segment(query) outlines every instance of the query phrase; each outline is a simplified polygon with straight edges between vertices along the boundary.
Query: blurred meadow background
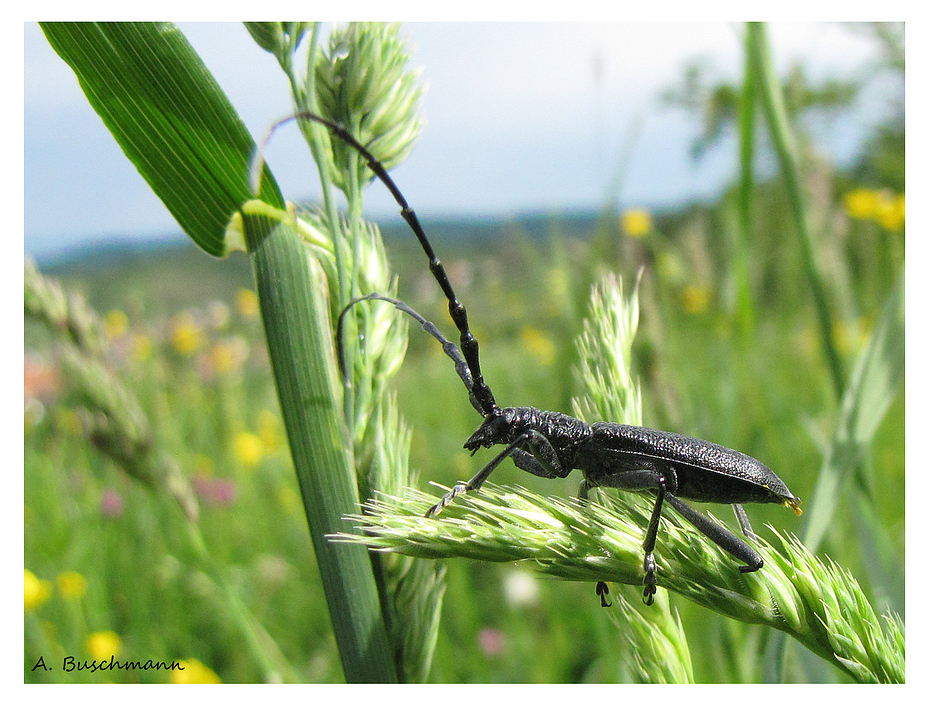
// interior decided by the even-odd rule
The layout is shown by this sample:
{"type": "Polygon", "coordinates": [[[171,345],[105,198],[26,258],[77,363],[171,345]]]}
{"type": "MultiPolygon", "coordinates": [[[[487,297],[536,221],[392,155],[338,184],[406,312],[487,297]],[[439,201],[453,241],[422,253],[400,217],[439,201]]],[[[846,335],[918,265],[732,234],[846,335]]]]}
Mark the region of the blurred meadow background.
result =
{"type": "MultiPolygon", "coordinates": [[[[483,370],[500,404],[573,411],[579,337],[592,286],[608,270],[620,275],[627,290],[639,276],[639,325],[631,358],[645,425],[707,439],[761,458],[804,502],[802,519],[773,505],[747,508],[753,525],[766,540],[777,540],[765,524],[795,535],[852,574],[877,614],[905,614],[904,400],[902,338],[905,207],[904,26],[856,25],[849,28],[872,47],[868,58],[849,74],[818,77],[797,61],[777,72],[789,138],[783,141],[758,98],[743,47],[733,68],[713,73],[707,60],[679,64],[647,111],[680,111],[695,128],[678,148],[693,164],[723,157],[731,176],[709,193],[648,200],[624,190],[633,168],[631,136],[609,160],[607,185],[594,200],[488,218],[428,214],[398,170],[395,178],[421,217],[481,343],[483,370]],[[857,136],[854,148],[835,157],[823,142],[828,124],[857,136]],[[875,121],[857,108],[873,92],[880,99],[875,121]]],[[[184,679],[197,682],[342,682],[346,679],[288,445],[251,264],[240,252],[218,260],[182,240],[57,252],[26,265],[25,386],[25,592],[24,679],[28,682],[165,682],[179,677],[162,671],[61,672],[61,659],[185,661],[184,679]],[[42,656],[55,670],[34,669],[42,656]]],[[[433,572],[439,629],[416,679],[439,683],[621,682],[663,679],[637,660],[647,647],[626,634],[617,608],[602,610],[588,583],[546,579],[524,565],[449,559],[433,572]]],[[[461,446],[480,421],[439,345],[412,323],[403,364],[389,384],[411,436],[408,462],[422,491],[470,477],[493,455],[487,450],[472,458],[461,446]]],[[[743,624],[660,589],[656,600],[677,614],[690,661],[687,673],[699,682],[852,682],[847,673],[765,627],[743,624]]],[[[394,215],[379,221],[399,296],[453,338],[445,302],[410,231],[394,215]]],[[[579,473],[558,481],[535,478],[505,463],[491,480],[561,497],[577,494],[579,473]]],[[[369,188],[377,212],[395,212],[375,181],[369,188]]],[[[610,585],[640,611],[638,586],[610,585]]],[[[728,506],[708,509],[731,528],[736,524],[728,506]]],[[[518,171],[528,181],[544,168],[541,152],[538,165],[518,171]]],[[[304,147],[291,157],[309,174],[304,147]]],[[[274,146],[271,167],[286,152],[274,146]]]]}

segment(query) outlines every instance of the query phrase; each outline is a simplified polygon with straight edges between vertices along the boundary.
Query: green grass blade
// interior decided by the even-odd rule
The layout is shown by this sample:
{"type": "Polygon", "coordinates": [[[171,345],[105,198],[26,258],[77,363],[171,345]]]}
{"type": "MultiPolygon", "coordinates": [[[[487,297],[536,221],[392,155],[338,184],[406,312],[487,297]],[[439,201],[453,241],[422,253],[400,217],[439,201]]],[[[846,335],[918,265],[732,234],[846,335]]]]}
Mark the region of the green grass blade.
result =
{"type": "Polygon", "coordinates": [[[746,36],[747,50],[751,55],[757,86],[778,159],[785,188],[797,231],[805,271],[812,295],[820,328],[823,346],[837,397],[841,399],[844,392],[844,377],[840,360],[835,346],[831,313],[818,265],[813,241],[810,233],[805,201],[800,182],[798,166],[798,151],[789,123],[784,104],[782,87],[774,69],[766,28],[762,23],[748,23],[746,36]]]}
{"type": "MultiPolygon", "coordinates": [[[[128,157],[194,242],[210,255],[222,256],[244,244],[226,238],[226,228],[232,215],[250,198],[248,172],[255,143],[220,87],[181,32],[170,23],[42,23],[42,27],[50,44],[74,71],[87,98],[128,157]]],[[[269,172],[265,170],[261,198],[277,208],[283,208],[283,197],[269,172]]]]}
{"type": "Polygon", "coordinates": [[[364,547],[332,544],[326,536],[348,529],[344,516],[358,511],[358,490],[338,396],[330,322],[314,263],[307,255],[304,243],[285,212],[271,213],[257,200],[244,209],[243,226],[252,260],[268,346],[281,407],[318,564],[347,682],[393,682],[397,680],[370,559],[364,547]]]}
{"type": "Polygon", "coordinates": [[[905,344],[904,313],[904,275],[899,276],[883,309],[871,338],[855,367],[841,407],[838,423],[812,495],[817,500],[809,505],[805,528],[805,544],[811,551],[818,548],[832,519],[842,489],[852,484],[852,474],[859,466],[870,445],[882,419],[904,383],[905,344]]]}
{"type": "Polygon", "coordinates": [[[745,57],[746,63],[739,106],[739,146],[740,180],[738,192],[738,204],[739,226],[737,234],[734,268],[738,320],[742,332],[751,335],[753,327],[753,310],[750,285],[749,268],[752,233],[751,210],[754,182],[755,106],[756,100],[753,53],[747,52],[745,57]]]}

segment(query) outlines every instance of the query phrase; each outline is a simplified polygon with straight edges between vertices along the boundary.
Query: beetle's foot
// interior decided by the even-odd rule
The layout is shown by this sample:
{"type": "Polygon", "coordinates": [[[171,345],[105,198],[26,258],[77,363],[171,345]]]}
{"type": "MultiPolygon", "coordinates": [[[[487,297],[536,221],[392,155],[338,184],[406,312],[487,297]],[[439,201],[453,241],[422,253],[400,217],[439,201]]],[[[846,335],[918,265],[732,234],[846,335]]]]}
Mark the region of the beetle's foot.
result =
{"type": "Polygon", "coordinates": [[[607,602],[607,596],[609,593],[609,586],[603,581],[597,582],[595,590],[601,601],[601,607],[610,607],[612,603],[607,602]]]}
{"type": "Polygon", "coordinates": [[[428,518],[438,515],[444,508],[448,504],[456,497],[467,492],[471,489],[467,483],[457,483],[451,490],[444,495],[439,502],[426,511],[425,517],[428,518]]]}
{"type": "Polygon", "coordinates": [[[657,588],[655,576],[656,566],[653,553],[646,553],[644,561],[644,565],[646,572],[644,579],[643,601],[647,606],[651,606],[654,602],[654,598],[657,588]]]}
{"type": "Polygon", "coordinates": [[[763,567],[763,560],[759,557],[757,561],[754,565],[747,565],[739,566],[740,573],[748,573],[757,571],[763,567]]]}

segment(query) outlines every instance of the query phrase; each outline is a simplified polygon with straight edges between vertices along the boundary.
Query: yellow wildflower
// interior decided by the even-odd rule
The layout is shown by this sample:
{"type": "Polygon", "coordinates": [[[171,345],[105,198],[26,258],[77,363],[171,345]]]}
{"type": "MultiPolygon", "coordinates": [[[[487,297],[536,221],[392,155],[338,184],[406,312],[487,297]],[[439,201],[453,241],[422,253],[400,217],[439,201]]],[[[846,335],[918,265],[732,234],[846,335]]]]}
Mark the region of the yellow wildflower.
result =
{"type": "Polygon", "coordinates": [[[628,237],[641,238],[649,234],[653,229],[653,218],[648,210],[639,208],[627,210],[623,212],[621,219],[623,231],[628,237]]]}
{"type": "Polygon", "coordinates": [[[218,684],[222,682],[216,673],[197,659],[186,659],[178,661],[183,670],[177,669],[172,670],[171,675],[171,683],[176,684],[218,684]]]}
{"type": "Polygon", "coordinates": [[[876,214],[880,197],[878,192],[872,189],[866,188],[857,188],[845,194],[842,199],[842,204],[845,211],[852,219],[872,219],[876,214]]]}
{"type": "Polygon", "coordinates": [[[128,317],[122,310],[112,310],[105,316],[105,328],[107,337],[111,339],[124,335],[128,328],[128,317]]]}
{"type": "Polygon", "coordinates": [[[711,302],[712,298],[712,293],[708,288],[700,286],[686,286],[681,294],[682,304],[686,312],[693,314],[701,313],[707,309],[711,302]]]}
{"type": "Polygon", "coordinates": [[[255,466],[260,461],[264,454],[265,450],[263,442],[258,435],[248,432],[238,432],[233,439],[232,446],[234,455],[242,465],[249,467],[255,466]]]}
{"type": "Polygon", "coordinates": [[[56,579],[58,589],[61,595],[66,599],[78,599],[83,597],[87,591],[87,582],[84,576],[74,571],[66,571],[58,575],[56,579]]]}
{"type": "Polygon", "coordinates": [[[258,298],[255,292],[249,289],[242,288],[237,291],[236,302],[238,311],[244,318],[252,318],[257,316],[259,309],[259,303],[258,298]]]}
{"type": "Polygon", "coordinates": [[[193,318],[191,314],[187,313],[183,313],[176,317],[173,324],[171,336],[171,340],[174,347],[180,354],[188,355],[196,351],[204,344],[205,340],[204,334],[193,318]]]}
{"type": "Polygon", "coordinates": [[[881,203],[877,213],[876,218],[880,225],[886,229],[892,231],[898,231],[904,226],[905,216],[905,198],[904,193],[897,196],[884,199],[881,203]]]}
{"type": "Polygon", "coordinates": [[[240,371],[249,354],[249,347],[245,339],[239,336],[231,336],[214,344],[210,351],[210,359],[215,372],[221,375],[233,375],[240,371]]]}
{"type": "Polygon", "coordinates": [[[533,356],[539,364],[546,366],[551,365],[555,358],[555,345],[550,338],[537,329],[531,326],[525,326],[521,329],[520,336],[521,344],[526,348],[527,352],[533,356]]]}
{"type": "Polygon", "coordinates": [[[119,636],[113,631],[107,630],[91,633],[86,640],[86,648],[92,659],[99,661],[107,660],[118,655],[122,647],[122,642],[119,636]]]}
{"type": "Polygon", "coordinates": [[[52,590],[50,581],[40,579],[27,569],[24,569],[24,611],[30,611],[36,609],[43,604],[50,598],[52,590]]]}
{"type": "Polygon", "coordinates": [[[905,194],[894,195],[889,189],[876,190],[867,188],[857,188],[843,195],[842,203],[844,210],[851,218],[859,220],[870,220],[878,222],[884,228],[893,231],[897,231],[903,227],[905,218],[905,194]]]}

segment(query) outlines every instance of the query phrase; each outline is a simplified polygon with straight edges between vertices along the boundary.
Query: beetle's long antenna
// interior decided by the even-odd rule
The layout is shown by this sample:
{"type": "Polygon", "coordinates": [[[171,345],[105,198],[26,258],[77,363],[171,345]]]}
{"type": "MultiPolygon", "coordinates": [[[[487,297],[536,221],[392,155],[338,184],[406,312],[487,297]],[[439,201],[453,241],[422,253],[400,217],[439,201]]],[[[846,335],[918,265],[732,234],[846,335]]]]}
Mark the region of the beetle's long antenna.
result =
{"type": "Polygon", "coordinates": [[[466,309],[458,300],[444,268],[434,251],[416,215],[382,164],[365,146],[360,143],[341,125],[308,111],[301,111],[286,119],[307,119],[324,125],[338,138],[358,152],[366,160],[367,165],[389,190],[401,209],[401,215],[411,228],[429,259],[429,268],[447,299],[450,315],[460,334],[460,350],[470,372],[471,385],[464,379],[475,407],[484,416],[493,415],[499,411],[492,392],[484,380],[480,368],[477,340],[469,327],[466,309]]]}
{"type": "Polygon", "coordinates": [[[378,300],[388,302],[404,313],[410,316],[420,323],[423,329],[441,343],[444,352],[454,361],[457,374],[463,382],[469,392],[469,398],[472,405],[482,416],[487,416],[488,412],[474,394],[471,371],[456,345],[445,337],[434,324],[426,319],[402,301],[376,293],[368,295],[352,300],[339,315],[336,336],[336,342],[339,368],[343,385],[349,388],[350,382],[346,365],[346,357],[343,342],[343,332],[345,316],[352,307],[358,303],[369,300],[378,300]]]}

